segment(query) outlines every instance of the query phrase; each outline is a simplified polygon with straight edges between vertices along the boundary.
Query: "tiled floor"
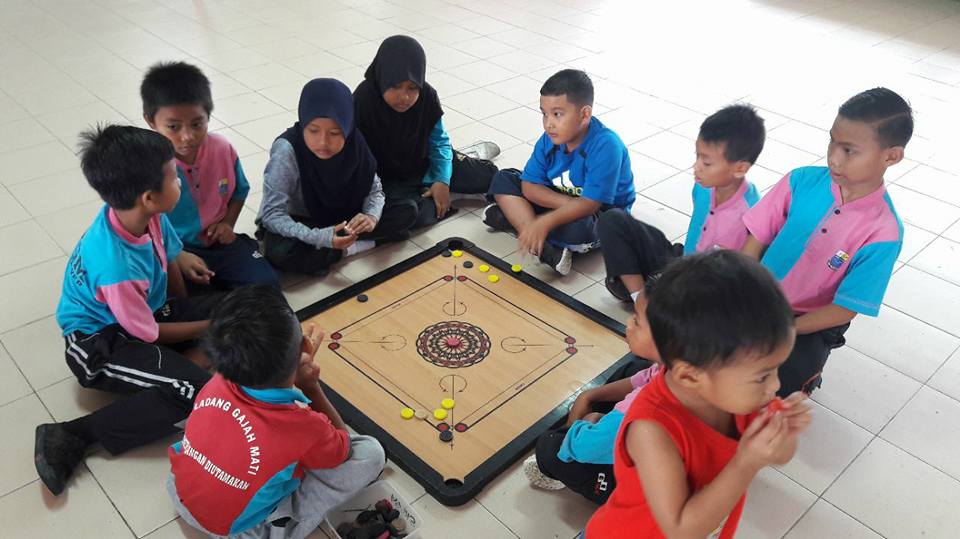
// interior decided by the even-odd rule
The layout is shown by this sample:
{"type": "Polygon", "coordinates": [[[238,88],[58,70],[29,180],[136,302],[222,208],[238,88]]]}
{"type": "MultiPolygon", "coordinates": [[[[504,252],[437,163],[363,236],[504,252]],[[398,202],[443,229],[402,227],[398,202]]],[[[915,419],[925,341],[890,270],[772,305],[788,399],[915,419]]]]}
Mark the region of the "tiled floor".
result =
{"type": "MultiPolygon", "coordinates": [[[[137,89],[143,68],[158,60],[184,59],[201,64],[213,82],[216,108],[211,123],[237,146],[254,187],[239,228],[251,232],[269,143],[293,121],[300,85],[314,76],[335,76],[354,86],[382,38],[399,32],[415,35],[428,51],[429,75],[444,99],[447,126],[456,145],[491,138],[505,148],[499,166],[522,166],[538,133],[537,91],[544,78],[564,65],[587,69],[595,78],[598,114],[629,143],[640,196],[634,212],[679,239],[685,231],[693,140],[702,117],[733,99],[752,101],[767,119],[768,143],[751,177],[765,189],[792,167],[824,161],[828,129],[837,106],[856,91],[883,84],[906,95],[917,110],[917,136],[907,149],[908,160],[890,170],[891,193],[908,230],[905,248],[879,318],[855,320],[846,347],[834,353],[814,406],[815,422],[791,464],[763,472],[750,489],[741,538],[956,537],[960,528],[960,350],[960,166],[954,146],[960,117],[960,3],[948,0],[757,0],[642,2],[630,0],[469,0],[155,1],[142,0],[58,1],[0,0],[0,433],[0,519],[3,537],[196,537],[176,519],[164,492],[166,440],[115,459],[101,452],[88,458],[65,495],[54,499],[40,486],[30,461],[36,423],[69,419],[108,402],[109,395],[80,389],[65,366],[53,315],[66,256],[100,204],[82,180],[73,150],[78,130],[95,121],[123,121],[143,125],[137,89]]],[[[406,475],[391,466],[386,475],[424,516],[424,537],[574,537],[593,509],[573,494],[532,491],[515,465],[463,508],[443,508],[406,475]]],[[[511,261],[517,257],[513,238],[487,232],[479,219],[480,201],[460,199],[461,213],[449,222],[347,263],[323,280],[287,280],[287,295],[298,308],[454,234],[465,236],[511,261]]],[[[575,261],[575,272],[562,280],[533,269],[559,288],[619,319],[626,314],[604,291],[602,260],[595,254],[575,261]]]]}

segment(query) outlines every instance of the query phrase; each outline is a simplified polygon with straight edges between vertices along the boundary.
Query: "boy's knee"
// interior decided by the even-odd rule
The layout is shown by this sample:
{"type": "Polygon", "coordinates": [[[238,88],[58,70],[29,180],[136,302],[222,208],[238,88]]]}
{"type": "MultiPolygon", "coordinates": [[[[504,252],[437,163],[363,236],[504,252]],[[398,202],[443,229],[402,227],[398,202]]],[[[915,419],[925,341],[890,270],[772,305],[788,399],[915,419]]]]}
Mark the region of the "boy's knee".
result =
{"type": "Polygon", "coordinates": [[[380,473],[385,465],[386,457],[384,449],[378,440],[372,437],[364,435],[353,435],[351,438],[351,454],[349,459],[373,470],[375,469],[374,477],[380,473]]]}
{"type": "Polygon", "coordinates": [[[522,196],[522,188],[520,176],[520,172],[516,169],[503,169],[494,174],[488,190],[488,199],[496,195],[505,195],[522,196]]]}
{"type": "Polygon", "coordinates": [[[610,234],[624,229],[633,218],[628,212],[620,208],[615,208],[601,213],[598,220],[598,229],[601,236],[610,234]]]}

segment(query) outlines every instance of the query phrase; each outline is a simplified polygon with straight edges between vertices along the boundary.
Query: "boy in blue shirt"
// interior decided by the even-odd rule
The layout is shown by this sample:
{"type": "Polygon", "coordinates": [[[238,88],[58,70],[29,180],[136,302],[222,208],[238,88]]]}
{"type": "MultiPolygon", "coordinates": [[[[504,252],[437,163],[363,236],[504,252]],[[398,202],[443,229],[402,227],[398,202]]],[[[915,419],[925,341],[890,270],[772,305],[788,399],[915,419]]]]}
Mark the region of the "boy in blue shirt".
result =
{"type": "Polygon", "coordinates": [[[181,185],[180,199],[168,216],[186,250],[200,258],[188,257],[191,261],[189,269],[198,273],[204,283],[211,283],[221,289],[231,289],[247,284],[267,284],[279,287],[279,279],[268,261],[262,256],[257,241],[244,234],[236,234],[233,230],[249,191],[249,186],[236,151],[228,140],[220,134],[206,132],[213,106],[209,80],[197,67],[183,62],[157,63],[147,71],[140,88],[144,118],[150,127],[167,138],[174,145],[176,168],[181,185]]]}
{"type": "Polygon", "coordinates": [[[495,175],[487,195],[488,200],[493,203],[484,210],[483,222],[495,230],[517,233],[521,253],[531,253],[563,275],[570,273],[573,252],[586,252],[599,245],[597,223],[600,212],[613,208],[629,209],[636,198],[628,150],[619,137],[592,115],[594,91],[591,79],[582,71],[565,68],[552,76],[542,85],[540,102],[545,133],[541,136],[523,171],[504,169],[495,175]]]}
{"type": "Polygon", "coordinates": [[[90,445],[98,442],[114,455],[177,431],[176,424],[188,416],[197,393],[210,377],[203,354],[188,345],[206,331],[210,311],[221,300],[221,293],[187,299],[182,271],[182,244],[166,216],[180,198],[180,184],[176,172],[173,146],[161,135],[145,129],[111,125],[81,134],[81,167],[88,181],[106,203],[78,243],[68,261],[56,315],[65,339],[67,364],[82,386],[123,394],[120,399],[88,415],[64,423],[42,424],[36,428],[35,465],[41,480],[54,495],[60,494],[90,445]]]}

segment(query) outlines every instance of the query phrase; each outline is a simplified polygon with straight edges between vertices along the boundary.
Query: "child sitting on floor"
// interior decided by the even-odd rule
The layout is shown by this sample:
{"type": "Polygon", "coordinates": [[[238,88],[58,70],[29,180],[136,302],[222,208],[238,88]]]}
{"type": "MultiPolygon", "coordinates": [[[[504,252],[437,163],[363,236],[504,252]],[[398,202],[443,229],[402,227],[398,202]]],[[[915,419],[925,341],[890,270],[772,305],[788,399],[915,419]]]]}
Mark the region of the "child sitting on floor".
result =
{"type": "MultiPolygon", "coordinates": [[[[616,486],[613,467],[616,436],[624,415],[637,395],[660,371],[661,365],[640,359],[628,366],[633,374],[581,393],[576,399],[570,410],[565,427],[548,431],[538,438],[535,454],[524,462],[524,473],[533,486],[547,490],[558,490],[567,487],[597,504],[605,503],[616,486]],[[616,403],[606,414],[595,410],[605,403],[616,403]]],[[[635,314],[627,322],[627,339],[631,344],[631,352],[639,357],[660,360],[651,336],[646,315],[647,302],[646,295],[639,295],[635,303],[635,314]]],[[[656,280],[650,280],[647,285],[649,291],[656,280]]]]}
{"type": "Polygon", "coordinates": [[[90,445],[98,442],[114,456],[177,431],[176,425],[188,415],[198,391],[210,378],[203,355],[190,345],[207,329],[210,310],[223,298],[219,293],[187,299],[180,263],[184,256],[179,238],[166,216],[181,197],[172,144],[158,133],[134,127],[110,125],[81,134],[81,167],[88,182],[106,203],[78,243],[67,263],[56,317],[65,338],[67,364],[82,386],[122,394],[118,400],[88,415],[67,422],[39,425],[36,430],[35,464],[42,482],[54,495],[60,494],[90,445]]]}
{"type": "MultiPolygon", "coordinates": [[[[779,384],[775,373],[792,349],[794,333],[792,312],[775,279],[757,263],[734,251],[718,250],[679,259],[664,271],[649,298],[646,317],[664,369],[639,393],[627,411],[614,447],[617,489],[589,521],[585,531],[585,538],[734,537],[741,513],[747,488],[757,473],[767,465],[788,463],[796,449],[797,435],[809,425],[810,414],[802,393],[795,393],[784,401],[773,401],[779,384]]],[[[629,337],[631,347],[638,345],[635,332],[629,337]]]]}
{"type": "MultiPolygon", "coordinates": [[[[442,120],[443,111],[437,91],[426,81],[426,55],[420,44],[413,37],[398,35],[384,39],[354,94],[357,127],[363,134],[377,161],[377,168],[388,202],[408,199],[418,205],[418,216],[412,229],[436,223],[457,210],[451,207],[450,193],[472,194],[485,193],[497,168],[491,161],[501,150],[492,142],[475,143],[477,157],[453,150],[442,120]]],[[[407,231],[396,231],[402,235],[407,231]]]]}
{"type": "Polygon", "coordinates": [[[355,123],[353,98],[348,88],[339,80],[323,78],[310,81],[303,87],[298,106],[298,121],[274,141],[264,175],[264,190],[258,219],[258,234],[263,237],[266,257],[275,266],[286,271],[324,276],[331,266],[344,257],[372,249],[377,242],[398,239],[395,232],[408,230],[417,218],[418,204],[409,200],[386,202],[380,179],[376,173],[377,163],[355,123]]]}
{"type": "Polygon", "coordinates": [[[793,351],[779,372],[782,396],[797,391],[809,393],[821,385],[821,374],[831,351],[845,343],[843,335],[856,314],[877,316],[903,242],[903,227],[884,184],[884,175],[887,168],[900,162],[914,129],[911,107],[901,96],[886,88],[875,88],[856,95],[841,106],[830,132],[826,167],[805,167],[792,170],[742,218],[750,234],[743,249],[744,253],[760,261],[779,279],[796,316],[797,339],[793,351]]]}
{"type": "Polygon", "coordinates": [[[278,289],[261,284],[235,290],[215,309],[203,346],[216,372],[197,397],[196,405],[188,418],[183,439],[170,448],[171,473],[166,486],[178,513],[188,524],[209,534],[251,537],[305,537],[315,531],[329,509],[347,500],[382,472],[386,460],[382,446],[370,436],[350,436],[342,420],[321,389],[313,356],[324,335],[310,325],[305,335],[296,316],[278,289]]]}
{"type": "Polygon", "coordinates": [[[203,279],[221,288],[232,289],[245,284],[260,283],[279,286],[278,277],[260,252],[258,242],[244,234],[236,234],[233,230],[250,188],[236,151],[223,135],[206,132],[213,107],[209,80],[197,67],[183,62],[157,63],[147,71],[140,88],[144,118],[148,125],[171,141],[176,154],[177,173],[181,183],[181,199],[168,215],[186,250],[202,259],[194,262],[203,279]]]}
{"type": "Polygon", "coordinates": [[[587,74],[580,70],[564,69],[551,76],[540,89],[544,131],[523,171],[504,169],[495,175],[487,195],[491,204],[484,210],[483,221],[491,229],[517,233],[520,252],[532,254],[562,275],[570,273],[573,252],[586,252],[599,245],[597,222],[600,212],[613,208],[629,209],[636,198],[628,150],[619,137],[591,114],[594,97],[593,85],[587,74]]]}
{"type": "Polygon", "coordinates": [[[627,211],[613,210],[602,213],[599,222],[599,233],[607,273],[606,285],[611,294],[622,301],[631,301],[643,291],[645,281],[662,270],[669,261],[679,256],[719,248],[739,250],[746,240],[747,230],[742,221],[743,214],[759,200],[759,194],[746,178],[747,173],[762,151],[765,140],[764,122],[749,105],[731,105],[712,114],[702,122],[696,144],[696,159],[693,170],[695,181],[692,188],[693,210],[684,245],[673,244],[658,228],[633,218],[627,211]]]}

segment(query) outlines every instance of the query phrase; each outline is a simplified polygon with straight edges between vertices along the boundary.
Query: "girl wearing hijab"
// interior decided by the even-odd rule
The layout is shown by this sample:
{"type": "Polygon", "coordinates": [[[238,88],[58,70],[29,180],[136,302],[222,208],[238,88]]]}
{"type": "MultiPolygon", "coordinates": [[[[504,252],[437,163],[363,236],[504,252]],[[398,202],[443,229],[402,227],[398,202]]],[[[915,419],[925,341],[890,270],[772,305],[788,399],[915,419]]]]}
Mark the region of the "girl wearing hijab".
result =
{"type": "Polygon", "coordinates": [[[311,80],[303,87],[298,108],[298,121],[275,140],[264,173],[263,197],[257,221],[259,235],[264,241],[266,258],[279,269],[292,272],[322,275],[341,258],[366,250],[400,230],[408,230],[416,219],[417,205],[410,201],[386,203],[383,190],[376,172],[377,164],[361,133],[355,129],[353,100],[348,87],[338,80],[324,78],[311,80]]]}
{"type": "Polygon", "coordinates": [[[498,168],[489,161],[499,153],[499,147],[490,142],[477,143],[463,153],[454,151],[442,122],[443,111],[436,90],[425,81],[426,59],[424,50],[416,40],[408,36],[399,35],[384,39],[354,94],[358,129],[363,133],[378,163],[378,171],[388,201],[408,200],[417,203],[419,210],[415,228],[432,224],[452,213],[450,206],[450,192],[469,194],[485,193],[498,168]]]}

